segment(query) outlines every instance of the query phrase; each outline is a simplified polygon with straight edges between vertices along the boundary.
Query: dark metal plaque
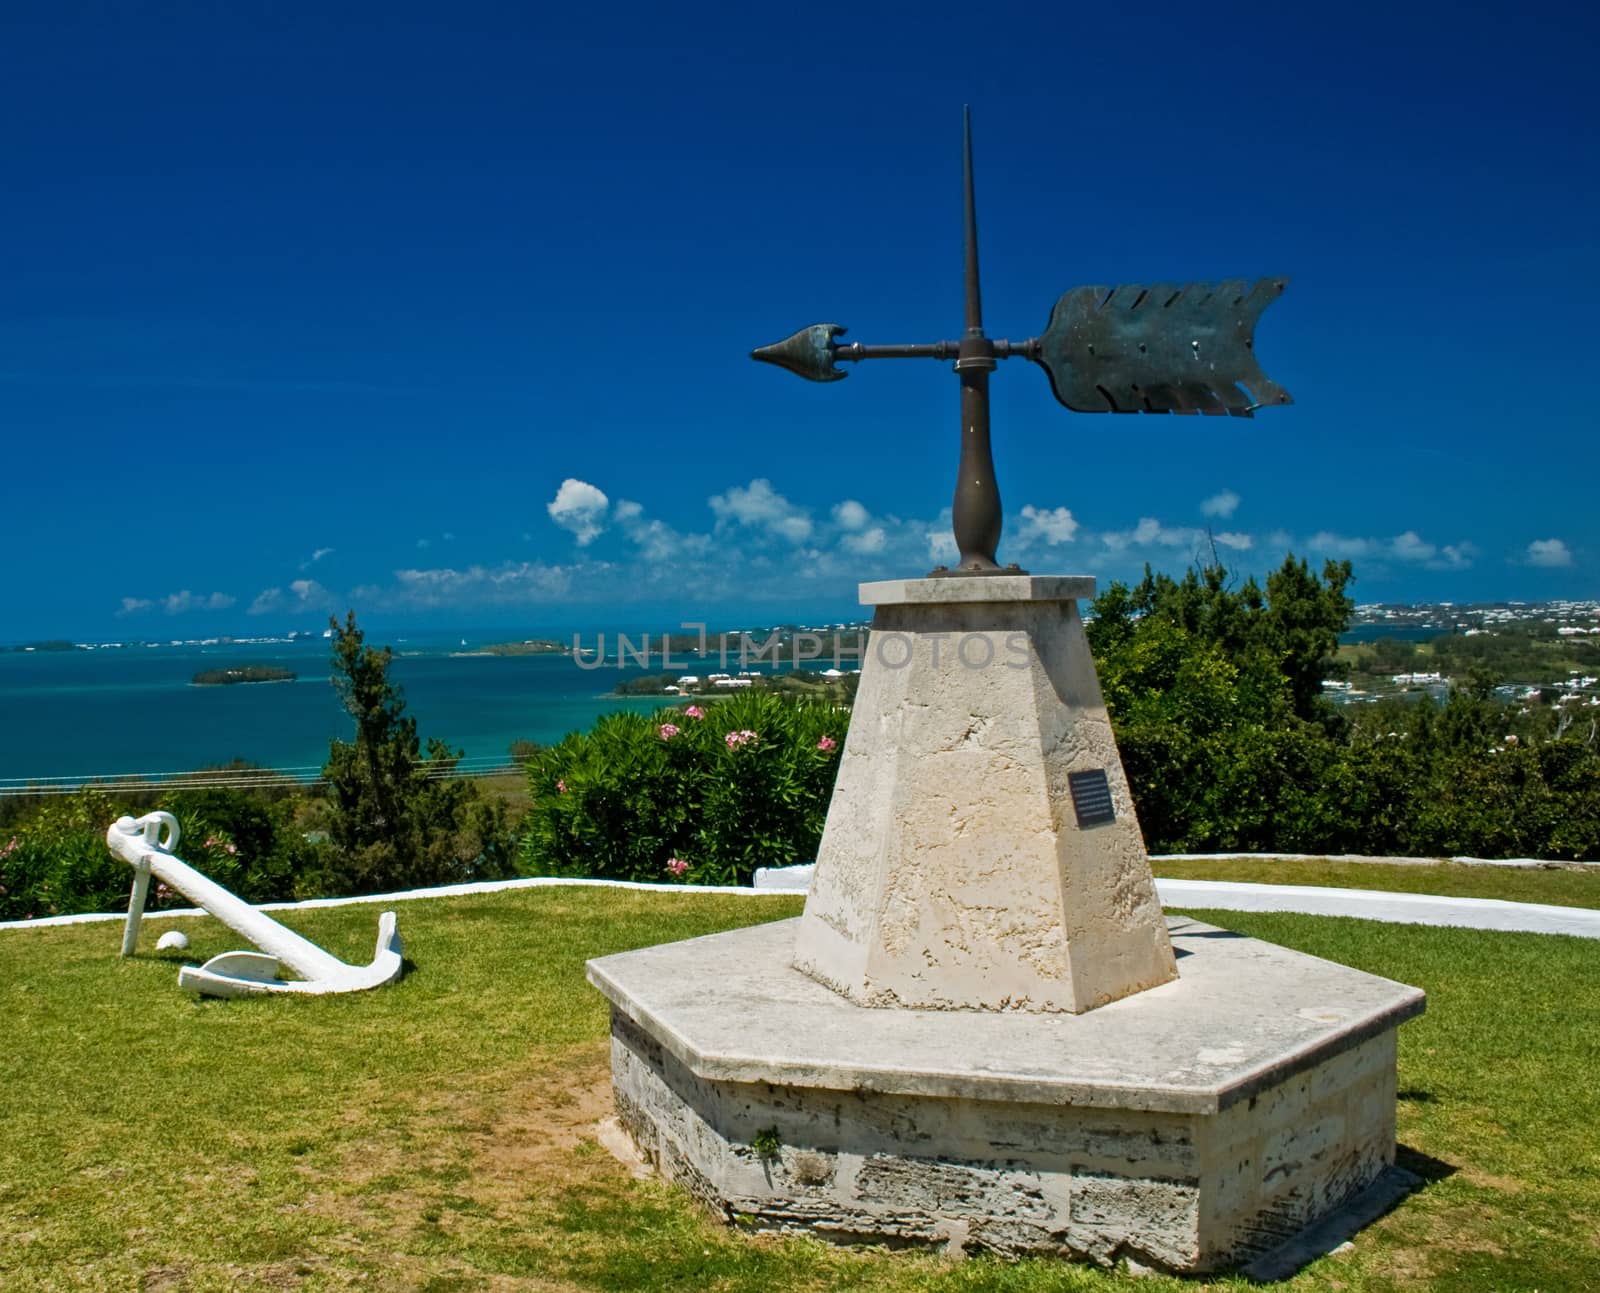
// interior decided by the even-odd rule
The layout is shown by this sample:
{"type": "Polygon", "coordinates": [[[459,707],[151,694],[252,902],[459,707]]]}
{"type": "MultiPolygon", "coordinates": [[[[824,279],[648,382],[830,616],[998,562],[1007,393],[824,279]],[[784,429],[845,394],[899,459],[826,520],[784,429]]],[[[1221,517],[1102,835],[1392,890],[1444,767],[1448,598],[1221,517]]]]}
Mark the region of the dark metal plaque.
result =
{"type": "Polygon", "coordinates": [[[1244,282],[1138,285],[1075,288],[1059,298],[1040,343],[1037,360],[1047,371],[1059,402],[1079,412],[1162,412],[1249,416],[1259,407],[1291,403],[1289,394],[1264,374],[1254,354],[1254,330],[1260,315],[1284,290],[1286,279],[1263,279],[1250,286],[1244,282]]]}
{"type": "Polygon", "coordinates": [[[1093,769],[1068,773],[1068,782],[1079,829],[1110,823],[1115,820],[1113,803],[1105,769],[1093,769]]]}

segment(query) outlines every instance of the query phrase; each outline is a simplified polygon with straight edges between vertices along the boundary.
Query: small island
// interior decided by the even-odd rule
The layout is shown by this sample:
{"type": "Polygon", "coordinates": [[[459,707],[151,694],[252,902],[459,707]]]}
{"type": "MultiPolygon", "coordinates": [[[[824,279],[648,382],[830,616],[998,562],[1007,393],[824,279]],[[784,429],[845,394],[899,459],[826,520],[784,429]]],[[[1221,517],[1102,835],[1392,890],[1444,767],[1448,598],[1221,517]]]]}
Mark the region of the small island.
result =
{"type": "Polygon", "coordinates": [[[499,656],[514,656],[570,654],[571,647],[558,641],[539,639],[529,639],[522,641],[491,644],[474,653],[455,653],[459,654],[483,654],[499,656]]]}
{"type": "Polygon", "coordinates": [[[264,683],[291,682],[297,679],[297,673],[284,667],[272,665],[247,665],[200,671],[192,676],[192,685],[203,686],[217,686],[247,683],[264,683]]]}

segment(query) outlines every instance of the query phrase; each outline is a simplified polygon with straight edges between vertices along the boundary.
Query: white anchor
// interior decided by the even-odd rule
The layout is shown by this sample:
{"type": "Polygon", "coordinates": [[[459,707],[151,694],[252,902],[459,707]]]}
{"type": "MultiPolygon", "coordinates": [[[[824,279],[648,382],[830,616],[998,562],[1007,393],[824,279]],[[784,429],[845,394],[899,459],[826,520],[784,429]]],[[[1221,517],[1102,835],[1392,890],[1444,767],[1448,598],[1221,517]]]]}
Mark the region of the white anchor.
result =
{"type": "Polygon", "coordinates": [[[395,980],[402,971],[402,954],[394,911],[381,913],[375,957],[370,965],[357,967],[346,964],[209,879],[173,854],[181,836],[178,822],[169,812],[155,811],[136,819],[123,815],[107,831],[107,843],[113,855],[129,863],[135,872],[121,954],[130,957],[136,945],[151,873],[253,943],[261,952],[235,951],[215,956],[200,967],[186,966],[179,971],[179,986],[206,995],[221,997],[277,993],[325,994],[368,990],[395,980]],[[278,979],[280,964],[301,976],[299,980],[278,979]]]}

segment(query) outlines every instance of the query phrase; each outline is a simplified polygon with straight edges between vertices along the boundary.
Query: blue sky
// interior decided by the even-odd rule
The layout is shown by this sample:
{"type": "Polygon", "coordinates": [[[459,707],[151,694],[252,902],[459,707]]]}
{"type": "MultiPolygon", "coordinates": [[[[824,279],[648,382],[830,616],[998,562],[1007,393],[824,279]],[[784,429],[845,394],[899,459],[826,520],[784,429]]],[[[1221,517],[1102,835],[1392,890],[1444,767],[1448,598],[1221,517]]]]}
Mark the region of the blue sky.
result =
{"type": "Polygon", "coordinates": [[[8,5],[0,16],[0,444],[0,535],[9,558],[0,636],[180,637],[312,628],[352,604],[369,624],[544,628],[848,614],[858,579],[921,574],[943,554],[958,435],[955,379],[936,363],[862,365],[846,383],[816,386],[747,360],[748,350],[818,320],[849,324],[851,341],[937,340],[960,332],[960,108],[973,104],[987,328],[994,337],[1036,334],[1058,294],[1074,285],[1289,275],[1291,289],[1262,319],[1257,353],[1298,402],[1253,420],[1069,415],[1034,366],[1013,360],[994,376],[995,449],[1007,520],[1000,556],[1039,572],[1134,577],[1145,562],[1180,571],[1213,535],[1239,571],[1262,571],[1294,553],[1354,560],[1358,601],[1600,596],[1593,364],[1599,279],[1593,12],[1584,6],[1044,6],[970,23],[962,6],[889,7],[424,5],[80,6],[8,5]]]}

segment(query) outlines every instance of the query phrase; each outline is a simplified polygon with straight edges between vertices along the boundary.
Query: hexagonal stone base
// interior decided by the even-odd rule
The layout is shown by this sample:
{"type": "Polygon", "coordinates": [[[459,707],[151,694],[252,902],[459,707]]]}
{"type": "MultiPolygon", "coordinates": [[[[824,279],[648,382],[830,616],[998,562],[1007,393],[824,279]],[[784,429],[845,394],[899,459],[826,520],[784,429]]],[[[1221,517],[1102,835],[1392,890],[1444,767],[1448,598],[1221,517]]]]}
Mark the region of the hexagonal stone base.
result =
{"type": "Polygon", "coordinates": [[[1172,1271],[1205,1272],[1234,1266],[1277,1246],[1374,1181],[1394,1160],[1395,1028],[1425,1007],[1422,991],[1185,919],[1171,918],[1179,979],[1083,1015],[873,1009],[852,1004],[791,968],[795,921],[784,921],[590,961],[589,979],[611,1000],[613,1081],[620,1119],[647,1158],[722,1215],[766,1229],[805,1231],[835,1239],[1111,1261],[1123,1255],[1172,1271]]]}

